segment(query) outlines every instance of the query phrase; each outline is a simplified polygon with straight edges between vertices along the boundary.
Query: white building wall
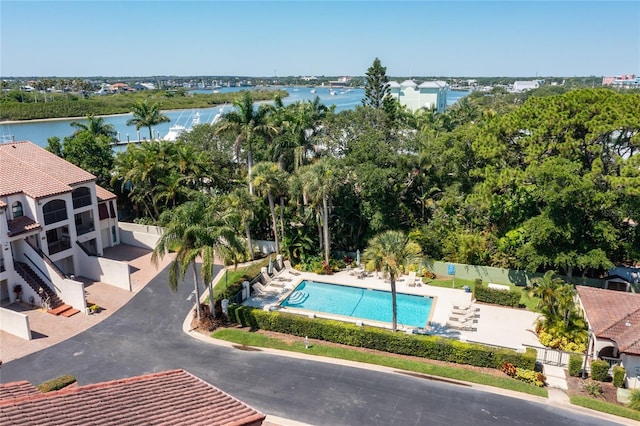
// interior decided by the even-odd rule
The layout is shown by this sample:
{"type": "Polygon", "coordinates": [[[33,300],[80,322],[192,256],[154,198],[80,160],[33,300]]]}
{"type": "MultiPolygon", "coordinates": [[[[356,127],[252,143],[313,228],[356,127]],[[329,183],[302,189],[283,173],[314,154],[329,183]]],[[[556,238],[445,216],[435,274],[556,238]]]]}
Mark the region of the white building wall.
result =
{"type": "Polygon", "coordinates": [[[125,222],[118,222],[121,243],[153,250],[162,234],[162,228],[157,226],[143,225],[125,222]]]}
{"type": "Polygon", "coordinates": [[[626,371],[627,378],[626,379],[626,384],[627,388],[632,389],[640,389],[640,356],[627,354],[621,354],[621,362],[626,371]]]}
{"type": "Polygon", "coordinates": [[[4,308],[0,308],[0,330],[11,334],[26,340],[31,340],[32,337],[29,325],[29,319],[27,315],[4,308]]]}

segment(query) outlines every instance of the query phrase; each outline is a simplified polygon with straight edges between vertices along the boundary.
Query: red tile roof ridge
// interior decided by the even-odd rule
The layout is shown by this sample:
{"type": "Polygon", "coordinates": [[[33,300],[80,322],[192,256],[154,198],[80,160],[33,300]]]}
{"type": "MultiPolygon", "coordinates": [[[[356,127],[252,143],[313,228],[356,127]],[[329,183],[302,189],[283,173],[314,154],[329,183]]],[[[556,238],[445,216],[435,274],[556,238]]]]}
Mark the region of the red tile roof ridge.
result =
{"type": "Polygon", "coordinates": [[[108,200],[117,198],[117,196],[113,193],[106,189],[96,184],[96,194],[99,201],[106,201],[108,200]]]}

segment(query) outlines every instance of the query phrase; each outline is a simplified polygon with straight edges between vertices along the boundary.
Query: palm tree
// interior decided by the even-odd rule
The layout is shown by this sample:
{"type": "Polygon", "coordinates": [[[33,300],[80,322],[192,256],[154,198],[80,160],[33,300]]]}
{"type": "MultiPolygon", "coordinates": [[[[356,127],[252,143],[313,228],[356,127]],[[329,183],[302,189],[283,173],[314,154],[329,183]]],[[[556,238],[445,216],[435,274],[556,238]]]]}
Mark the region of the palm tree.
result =
{"type": "Polygon", "coordinates": [[[272,228],[274,235],[276,253],[280,253],[280,247],[277,226],[277,221],[275,209],[275,195],[281,192],[286,185],[287,181],[286,173],[280,169],[275,163],[269,162],[256,163],[252,176],[252,182],[256,189],[263,197],[267,197],[271,214],[272,222],[272,228]]]}
{"type": "Polygon", "coordinates": [[[147,127],[149,131],[149,140],[153,140],[152,126],[171,121],[166,115],[162,114],[157,103],[149,104],[148,100],[136,102],[133,106],[132,109],[133,118],[127,121],[125,125],[135,125],[137,131],[142,127],[147,127]]]}
{"type": "Polygon", "coordinates": [[[397,318],[396,287],[395,282],[397,277],[403,270],[405,265],[417,261],[420,257],[421,253],[421,249],[419,245],[408,238],[403,232],[390,230],[377,235],[370,241],[368,246],[363,253],[363,260],[366,264],[371,262],[376,270],[381,271],[389,276],[391,289],[392,301],[392,329],[395,333],[397,329],[397,318]]]}
{"type": "Polygon", "coordinates": [[[105,123],[103,117],[96,117],[92,115],[87,115],[87,124],[75,121],[69,124],[77,129],[73,134],[72,137],[77,135],[82,132],[87,131],[94,136],[106,136],[111,142],[116,140],[117,133],[113,125],[105,123]]]}
{"type": "Polygon", "coordinates": [[[331,243],[329,231],[329,220],[330,212],[332,207],[331,196],[336,191],[336,187],[339,182],[338,169],[335,165],[328,157],[309,166],[302,171],[303,190],[318,213],[318,222],[322,227],[321,241],[324,249],[324,260],[328,263],[330,259],[330,251],[331,243]]]}
{"type": "MultiPolygon", "coordinates": [[[[214,298],[211,289],[211,282],[216,255],[223,258],[230,256],[235,260],[238,248],[242,249],[242,245],[230,223],[229,212],[223,209],[221,199],[211,199],[202,193],[193,193],[193,200],[181,205],[175,209],[164,212],[159,222],[164,226],[164,231],[152,253],[152,262],[157,263],[170,249],[175,251],[176,257],[169,267],[169,285],[173,292],[177,290],[179,276],[183,280],[187,270],[190,266],[193,272],[196,301],[197,320],[201,320],[200,299],[200,276],[209,284],[210,292],[210,302],[213,306],[214,298]],[[199,272],[196,263],[197,258],[202,258],[201,275],[199,272]]],[[[212,305],[211,314],[216,315],[212,305]]]]}
{"type": "Polygon", "coordinates": [[[239,216],[246,234],[247,250],[251,260],[254,260],[254,254],[249,223],[254,211],[257,206],[256,197],[249,193],[246,188],[237,188],[228,195],[228,201],[229,207],[235,210],[239,216]]]}
{"type": "Polygon", "coordinates": [[[234,101],[235,108],[231,111],[223,115],[215,134],[229,133],[235,135],[235,142],[234,146],[236,159],[239,163],[240,153],[240,149],[243,144],[247,144],[247,167],[249,183],[249,191],[253,195],[253,185],[251,175],[253,164],[253,156],[252,143],[255,137],[263,137],[267,138],[274,135],[278,132],[275,127],[267,123],[266,118],[272,108],[265,106],[255,109],[253,99],[249,92],[245,92],[242,98],[234,101]]]}

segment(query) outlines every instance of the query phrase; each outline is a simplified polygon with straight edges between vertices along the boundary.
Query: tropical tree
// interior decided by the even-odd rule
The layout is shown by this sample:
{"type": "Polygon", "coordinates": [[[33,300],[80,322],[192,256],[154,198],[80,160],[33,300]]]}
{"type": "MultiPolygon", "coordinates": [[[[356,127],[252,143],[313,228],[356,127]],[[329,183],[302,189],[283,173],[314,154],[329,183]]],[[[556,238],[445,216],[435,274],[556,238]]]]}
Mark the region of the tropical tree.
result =
{"type": "Polygon", "coordinates": [[[541,342],[547,346],[556,347],[566,350],[577,351],[585,350],[580,346],[586,344],[587,334],[586,322],[575,302],[576,289],[557,276],[555,271],[549,270],[541,277],[534,278],[530,286],[532,294],[539,299],[537,306],[542,315],[537,322],[537,328],[541,342]]]}
{"type": "Polygon", "coordinates": [[[274,236],[276,253],[280,253],[280,246],[277,225],[277,220],[275,208],[275,199],[276,195],[282,192],[283,188],[286,188],[287,180],[287,174],[279,168],[276,163],[268,162],[262,162],[256,164],[252,174],[251,181],[260,195],[268,199],[272,222],[272,229],[274,236]]]}
{"type": "Polygon", "coordinates": [[[82,132],[88,132],[94,136],[99,136],[101,135],[106,137],[112,141],[116,141],[117,133],[113,125],[105,122],[103,117],[97,117],[93,115],[88,115],[86,123],[75,121],[70,123],[71,126],[77,129],[72,136],[75,136],[82,132]]]}
{"type": "Polygon", "coordinates": [[[173,291],[177,290],[178,278],[183,279],[190,266],[193,272],[197,319],[201,320],[200,299],[200,276],[209,284],[211,312],[215,316],[213,305],[214,298],[211,289],[211,283],[216,256],[224,258],[230,257],[235,260],[238,249],[242,251],[242,244],[230,223],[230,211],[224,209],[222,199],[211,198],[201,193],[194,193],[191,201],[183,204],[173,210],[168,210],[163,213],[160,219],[160,224],[165,228],[152,253],[152,262],[156,263],[170,250],[175,251],[176,256],[169,268],[169,286],[173,291]],[[202,264],[199,272],[196,261],[201,258],[202,264]]]}
{"type": "Polygon", "coordinates": [[[241,98],[234,101],[235,108],[231,111],[224,114],[216,130],[216,134],[228,133],[235,135],[235,143],[234,147],[236,159],[239,163],[241,145],[247,144],[247,167],[250,193],[253,194],[253,184],[251,176],[253,164],[253,149],[252,145],[255,138],[268,138],[276,134],[278,130],[267,122],[267,116],[272,109],[266,105],[255,109],[253,98],[249,92],[245,92],[241,98]]]}
{"type": "Polygon", "coordinates": [[[331,159],[326,158],[306,167],[301,173],[301,179],[303,183],[303,188],[308,200],[317,212],[318,224],[322,231],[320,236],[320,240],[324,249],[324,259],[329,264],[330,256],[331,241],[329,229],[329,219],[332,206],[331,197],[336,191],[339,184],[339,175],[338,170],[334,163],[331,159]]]}
{"type": "Polygon", "coordinates": [[[392,329],[395,333],[397,329],[396,279],[402,273],[406,265],[416,261],[420,258],[421,250],[419,245],[411,240],[403,232],[390,230],[377,235],[371,239],[368,246],[363,253],[363,261],[367,264],[371,264],[377,271],[381,271],[389,276],[392,299],[392,329]]]}
{"type": "Polygon", "coordinates": [[[254,260],[254,253],[251,236],[250,221],[257,206],[257,197],[249,193],[246,188],[235,188],[227,197],[227,201],[230,208],[236,211],[240,219],[246,235],[247,252],[249,255],[251,260],[254,260]]]}
{"type": "Polygon", "coordinates": [[[170,118],[161,112],[157,103],[151,104],[146,100],[136,102],[133,106],[132,109],[133,118],[129,119],[125,124],[129,126],[134,124],[137,130],[143,127],[147,127],[149,131],[149,140],[153,140],[152,126],[171,121],[170,118]]]}

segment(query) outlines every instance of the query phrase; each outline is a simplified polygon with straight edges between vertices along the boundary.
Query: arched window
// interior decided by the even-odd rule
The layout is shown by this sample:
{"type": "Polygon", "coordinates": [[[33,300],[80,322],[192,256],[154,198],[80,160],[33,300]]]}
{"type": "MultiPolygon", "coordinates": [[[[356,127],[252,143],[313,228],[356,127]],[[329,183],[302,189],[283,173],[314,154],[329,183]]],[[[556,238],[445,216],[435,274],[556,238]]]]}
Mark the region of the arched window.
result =
{"type": "Polygon", "coordinates": [[[73,204],[74,209],[86,206],[91,204],[91,194],[89,188],[85,187],[80,187],[73,190],[72,194],[73,204]]]}
{"type": "Polygon", "coordinates": [[[15,219],[24,215],[22,203],[19,201],[17,201],[12,204],[12,213],[13,219],[15,219]]]}
{"type": "Polygon", "coordinates": [[[62,221],[67,219],[66,204],[64,200],[52,200],[43,206],[44,220],[46,225],[62,221]]]}

